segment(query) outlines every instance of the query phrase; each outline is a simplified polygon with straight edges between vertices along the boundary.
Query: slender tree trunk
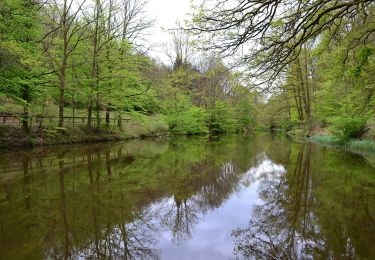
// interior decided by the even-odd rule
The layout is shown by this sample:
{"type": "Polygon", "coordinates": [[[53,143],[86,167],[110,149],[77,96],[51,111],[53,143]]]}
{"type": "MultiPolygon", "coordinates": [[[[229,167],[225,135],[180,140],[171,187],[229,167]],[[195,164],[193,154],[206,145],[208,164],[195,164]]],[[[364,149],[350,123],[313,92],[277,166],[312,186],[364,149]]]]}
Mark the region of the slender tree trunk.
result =
{"type": "Polygon", "coordinates": [[[286,92],[285,88],[283,88],[283,93],[286,100],[287,105],[288,115],[289,121],[291,121],[291,111],[289,99],[287,91],[286,92]]]}
{"type": "Polygon", "coordinates": [[[299,59],[297,59],[297,63],[298,79],[298,84],[300,91],[300,99],[302,100],[303,104],[303,110],[306,117],[307,122],[309,122],[310,118],[309,103],[308,105],[307,95],[306,90],[307,92],[306,83],[303,76],[304,72],[303,74],[301,63],[299,59]]]}
{"type": "Polygon", "coordinates": [[[73,89],[72,96],[72,118],[73,116],[72,123],[74,129],[75,123],[75,96],[74,98],[75,94],[75,92],[73,89]]]}
{"type": "Polygon", "coordinates": [[[22,127],[24,132],[29,133],[30,131],[29,124],[28,126],[29,119],[28,104],[25,104],[24,106],[22,118],[22,127]]]}
{"type": "Polygon", "coordinates": [[[23,107],[23,113],[21,121],[22,121],[22,128],[24,132],[29,133],[30,131],[29,124],[29,104],[31,100],[30,94],[30,90],[28,85],[24,85],[22,89],[22,99],[23,99],[25,103],[23,107]]]}
{"type": "MultiPolygon", "coordinates": [[[[107,24],[107,33],[106,37],[108,42],[111,42],[109,41],[112,36],[112,17],[113,1],[111,0],[109,2],[109,10],[107,24]]],[[[113,69],[113,65],[111,64],[110,53],[110,44],[108,44],[106,50],[106,57],[108,66],[107,67],[109,74],[111,75],[113,69]]],[[[105,119],[106,123],[106,127],[109,128],[110,126],[110,112],[109,108],[110,104],[106,104],[105,119]]],[[[111,91],[112,89],[112,85],[110,81],[108,84],[108,91],[111,91]]]]}
{"type": "Polygon", "coordinates": [[[311,97],[309,81],[308,62],[308,56],[307,49],[305,46],[304,51],[304,57],[305,83],[306,102],[307,114],[308,115],[307,119],[307,123],[309,128],[311,127],[311,97]]]}
{"type": "Polygon", "coordinates": [[[66,64],[63,63],[63,67],[61,68],[60,81],[60,86],[59,105],[59,121],[58,125],[59,127],[63,127],[64,125],[64,103],[65,103],[64,99],[65,85],[65,68],[66,64]]]}
{"type": "Polygon", "coordinates": [[[100,4],[99,0],[96,0],[95,13],[94,19],[95,21],[95,25],[93,35],[93,51],[92,55],[91,74],[91,79],[93,83],[92,83],[90,92],[88,114],[89,119],[88,123],[88,127],[92,127],[92,123],[91,121],[92,117],[93,101],[94,103],[92,92],[94,89],[96,92],[96,101],[97,123],[97,127],[99,128],[100,123],[99,122],[98,112],[99,108],[99,103],[98,105],[99,99],[98,87],[99,82],[98,77],[98,63],[97,59],[98,51],[99,21],[100,17],[99,12],[100,8],[100,4]]]}
{"type": "Polygon", "coordinates": [[[97,120],[96,123],[97,129],[100,129],[101,121],[100,110],[100,106],[99,93],[97,90],[96,99],[96,116],[97,120]]]}
{"type": "Polygon", "coordinates": [[[110,112],[107,107],[105,117],[106,123],[106,125],[109,129],[110,125],[110,112]]]}
{"type": "Polygon", "coordinates": [[[295,87],[296,91],[295,96],[295,100],[299,116],[300,121],[303,122],[304,120],[304,115],[302,103],[302,94],[300,88],[300,81],[298,80],[295,87]]]}
{"type": "Polygon", "coordinates": [[[93,101],[89,100],[88,111],[88,116],[87,127],[90,128],[92,127],[92,102],[93,101]]]}
{"type": "Polygon", "coordinates": [[[68,23],[67,18],[67,0],[64,0],[64,5],[62,17],[62,21],[63,41],[63,49],[61,65],[60,72],[60,83],[59,104],[59,121],[58,126],[63,128],[64,124],[64,107],[65,99],[64,101],[65,90],[66,72],[68,53],[68,45],[69,41],[68,36],[68,31],[69,29],[67,23],[68,23]]]}
{"type": "Polygon", "coordinates": [[[120,113],[118,116],[118,126],[121,131],[122,131],[122,119],[120,113]]]}

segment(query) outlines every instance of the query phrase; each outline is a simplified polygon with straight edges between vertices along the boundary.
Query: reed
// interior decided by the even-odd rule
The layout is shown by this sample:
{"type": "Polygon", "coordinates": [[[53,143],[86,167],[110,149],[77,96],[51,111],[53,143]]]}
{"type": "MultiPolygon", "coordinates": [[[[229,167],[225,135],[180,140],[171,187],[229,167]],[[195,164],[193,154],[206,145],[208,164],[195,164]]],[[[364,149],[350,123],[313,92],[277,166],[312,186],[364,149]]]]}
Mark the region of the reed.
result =
{"type": "Polygon", "coordinates": [[[307,141],[321,145],[332,147],[343,147],[345,150],[350,151],[364,151],[375,152],[375,141],[369,140],[364,140],[350,139],[348,140],[336,138],[331,136],[327,136],[317,135],[318,136],[314,136],[307,138],[307,141]]]}

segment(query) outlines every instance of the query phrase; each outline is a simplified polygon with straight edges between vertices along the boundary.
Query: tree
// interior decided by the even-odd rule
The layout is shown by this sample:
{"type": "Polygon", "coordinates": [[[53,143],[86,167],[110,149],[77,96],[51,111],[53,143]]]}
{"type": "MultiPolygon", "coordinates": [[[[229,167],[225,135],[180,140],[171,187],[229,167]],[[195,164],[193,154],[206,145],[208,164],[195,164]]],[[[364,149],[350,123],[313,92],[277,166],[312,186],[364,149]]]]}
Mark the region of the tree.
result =
{"type": "Polygon", "coordinates": [[[369,10],[375,4],[370,0],[349,0],[345,1],[337,0],[333,1],[321,0],[306,1],[300,0],[296,1],[262,0],[240,1],[223,0],[203,4],[196,8],[192,24],[186,29],[192,32],[198,34],[202,42],[211,43],[202,48],[215,50],[229,55],[236,54],[245,49],[246,53],[240,59],[250,65],[249,76],[257,78],[253,81],[259,85],[275,81],[278,77],[301,53],[302,45],[310,40],[315,39],[322,33],[328,30],[332,32],[332,39],[339,36],[335,33],[345,19],[355,19],[361,16],[366,17],[369,10]]]}
{"type": "Polygon", "coordinates": [[[40,74],[40,50],[39,52],[37,41],[41,33],[40,23],[36,21],[40,5],[38,1],[12,0],[7,0],[0,3],[0,91],[9,97],[14,98],[23,105],[22,125],[25,132],[29,132],[29,107],[33,97],[37,93],[36,86],[37,80],[36,75],[40,74]]]}
{"type": "Polygon", "coordinates": [[[75,0],[65,0],[61,3],[55,0],[51,0],[46,2],[46,7],[44,8],[46,20],[45,33],[43,40],[43,50],[45,54],[47,54],[49,59],[46,61],[55,74],[58,76],[59,82],[59,121],[58,126],[63,128],[64,122],[65,91],[66,83],[66,78],[67,70],[71,67],[69,64],[69,59],[76,49],[78,45],[85,38],[85,29],[89,23],[88,21],[78,20],[82,10],[85,0],[83,0],[75,4],[75,0]]]}
{"type": "Polygon", "coordinates": [[[154,23],[154,19],[149,19],[146,15],[146,8],[149,0],[120,0],[120,20],[122,25],[122,29],[121,40],[140,46],[145,39],[144,37],[147,35],[147,31],[152,27],[154,23]]]}

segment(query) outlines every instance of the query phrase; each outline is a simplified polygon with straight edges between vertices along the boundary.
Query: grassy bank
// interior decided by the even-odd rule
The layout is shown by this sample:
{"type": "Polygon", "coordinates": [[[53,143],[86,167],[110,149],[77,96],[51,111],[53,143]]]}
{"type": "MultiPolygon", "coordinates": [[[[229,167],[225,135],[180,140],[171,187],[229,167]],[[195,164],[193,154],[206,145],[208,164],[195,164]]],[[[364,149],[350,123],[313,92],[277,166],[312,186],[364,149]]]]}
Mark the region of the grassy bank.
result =
{"type": "Polygon", "coordinates": [[[363,139],[364,140],[356,139],[350,139],[346,140],[337,138],[330,136],[320,135],[316,135],[311,137],[306,138],[307,141],[322,145],[333,147],[339,147],[343,148],[348,151],[355,152],[375,152],[375,141],[363,139]]]}
{"type": "Polygon", "coordinates": [[[103,125],[100,129],[93,128],[89,128],[84,125],[72,127],[68,124],[65,128],[60,128],[52,126],[45,126],[41,128],[33,127],[29,133],[25,133],[19,126],[4,125],[0,126],[0,148],[23,146],[39,146],[57,144],[65,144],[82,143],[106,141],[120,140],[133,138],[144,137],[165,136],[169,135],[168,125],[165,119],[162,115],[147,115],[136,113],[126,115],[130,120],[122,125],[121,129],[116,126],[107,127],[103,125]]]}

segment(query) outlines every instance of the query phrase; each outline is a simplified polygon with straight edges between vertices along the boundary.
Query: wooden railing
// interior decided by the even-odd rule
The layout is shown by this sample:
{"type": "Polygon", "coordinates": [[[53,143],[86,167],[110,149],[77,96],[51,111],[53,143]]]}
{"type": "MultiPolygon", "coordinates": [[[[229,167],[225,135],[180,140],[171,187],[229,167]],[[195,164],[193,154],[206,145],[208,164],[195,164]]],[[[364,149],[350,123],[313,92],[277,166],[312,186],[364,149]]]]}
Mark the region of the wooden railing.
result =
{"type": "MultiPolygon", "coordinates": [[[[57,126],[59,118],[54,116],[34,115],[25,117],[23,114],[0,113],[0,125],[6,125],[4,124],[13,125],[20,125],[26,119],[30,127],[37,125],[37,126],[42,127],[43,125],[56,123],[57,126]]],[[[72,116],[64,116],[64,122],[70,126],[72,126],[88,124],[88,117],[72,116]]],[[[123,121],[127,123],[132,119],[128,118],[121,118],[117,116],[109,119],[109,125],[116,125],[121,126],[123,121]]],[[[97,118],[92,116],[91,120],[92,126],[97,122],[97,118]]],[[[107,118],[101,116],[100,121],[106,123],[107,118]]]]}

